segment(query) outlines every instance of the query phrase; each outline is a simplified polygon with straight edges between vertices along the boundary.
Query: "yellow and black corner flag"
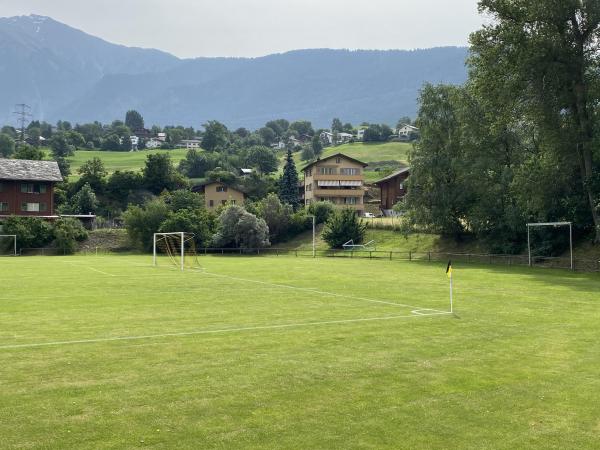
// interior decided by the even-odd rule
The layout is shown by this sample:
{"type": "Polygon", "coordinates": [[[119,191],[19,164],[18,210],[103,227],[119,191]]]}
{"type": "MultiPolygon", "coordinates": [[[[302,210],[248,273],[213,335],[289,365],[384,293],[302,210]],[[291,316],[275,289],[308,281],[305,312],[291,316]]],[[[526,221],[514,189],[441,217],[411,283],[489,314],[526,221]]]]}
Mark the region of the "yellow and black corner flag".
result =
{"type": "Polygon", "coordinates": [[[446,272],[448,278],[451,278],[452,274],[452,265],[450,260],[449,259],[447,267],[446,272]]]}

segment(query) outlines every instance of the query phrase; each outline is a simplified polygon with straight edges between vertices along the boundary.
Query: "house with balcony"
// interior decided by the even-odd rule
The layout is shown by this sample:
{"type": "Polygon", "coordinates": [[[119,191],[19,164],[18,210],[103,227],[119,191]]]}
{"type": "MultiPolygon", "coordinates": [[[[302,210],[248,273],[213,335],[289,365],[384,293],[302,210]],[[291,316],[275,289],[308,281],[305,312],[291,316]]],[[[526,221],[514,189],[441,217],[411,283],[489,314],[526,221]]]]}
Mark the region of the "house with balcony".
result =
{"type": "Polygon", "coordinates": [[[63,180],[58,164],[54,161],[41,161],[0,159],[0,219],[4,216],[33,216],[49,218],[55,218],[54,211],[54,185],[63,180]]]}
{"type": "Polygon", "coordinates": [[[337,153],[328,157],[314,161],[303,168],[304,201],[306,206],[319,201],[328,201],[341,208],[349,208],[355,210],[359,215],[363,215],[365,210],[364,203],[364,169],[367,164],[341,153],[337,153]]]}
{"type": "Polygon", "coordinates": [[[220,181],[208,181],[204,183],[197,185],[192,188],[192,191],[195,192],[204,194],[205,205],[208,210],[213,211],[219,207],[229,204],[243,205],[246,195],[239,187],[220,181]]]}

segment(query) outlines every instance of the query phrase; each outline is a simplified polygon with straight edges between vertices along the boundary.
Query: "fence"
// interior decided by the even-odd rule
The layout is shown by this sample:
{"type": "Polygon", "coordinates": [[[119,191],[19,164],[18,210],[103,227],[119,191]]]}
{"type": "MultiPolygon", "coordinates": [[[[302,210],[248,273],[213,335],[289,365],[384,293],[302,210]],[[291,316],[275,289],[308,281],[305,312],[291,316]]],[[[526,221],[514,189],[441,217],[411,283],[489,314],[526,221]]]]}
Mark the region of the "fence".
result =
{"type": "MultiPolygon", "coordinates": [[[[319,257],[382,260],[415,261],[431,261],[444,262],[450,260],[454,262],[511,266],[529,266],[528,256],[516,255],[433,252],[419,252],[395,250],[390,251],[376,250],[341,250],[337,249],[315,250],[314,255],[312,249],[292,249],[270,248],[255,249],[237,248],[202,248],[197,250],[199,256],[208,255],[239,256],[274,256],[319,257]]],[[[532,266],[557,269],[570,269],[570,258],[554,257],[538,257],[532,257],[532,266]]],[[[62,250],[49,248],[23,248],[20,252],[21,256],[43,256],[66,255],[62,250]]],[[[575,258],[574,263],[574,270],[582,272],[600,272],[600,261],[575,258]]],[[[95,247],[95,248],[78,252],[79,255],[103,255],[120,253],[107,248],[95,247]]]]}
{"type": "MultiPolygon", "coordinates": [[[[367,250],[347,250],[329,249],[327,250],[315,250],[314,257],[400,260],[405,261],[449,261],[467,263],[513,266],[529,266],[528,256],[516,255],[488,254],[434,252],[427,252],[367,250]]],[[[313,257],[313,249],[285,249],[273,248],[253,249],[231,248],[204,248],[199,250],[199,255],[210,255],[237,256],[241,255],[250,256],[278,256],[313,257]]],[[[570,269],[570,258],[550,257],[533,257],[531,266],[560,269],[570,269]]],[[[600,261],[581,259],[574,259],[574,270],[584,272],[600,272],[600,261]]]]}

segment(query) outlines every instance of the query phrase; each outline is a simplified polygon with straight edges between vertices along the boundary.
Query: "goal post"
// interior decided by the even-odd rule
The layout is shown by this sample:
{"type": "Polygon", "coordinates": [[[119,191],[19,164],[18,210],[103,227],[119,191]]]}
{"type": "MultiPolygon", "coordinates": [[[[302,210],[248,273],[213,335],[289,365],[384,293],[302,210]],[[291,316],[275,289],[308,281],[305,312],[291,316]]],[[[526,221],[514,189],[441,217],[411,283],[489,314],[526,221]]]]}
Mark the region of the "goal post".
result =
{"type": "Polygon", "coordinates": [[[17,235],[10,235],[0,234],[0,256],[17,256],[17,235]]]}
{"type": "Polygon", "coordinates": [[[164,233],[153,233],[153,266],[158,266],[158,256],[159,252],[168,256],[171,263],[183,271],[187,262],[191,259],[191,263],[198,265],[197,256],[195,245],[194,234],[185,232],[168,232],[164,233]]]}
{"type": "Polygon", "coordinates": [[[555,228],[565,226],[569,226],[569,235],[570,257],[570,269],[574,271],[573,247],[573,243],[572,222],[543,222],[539,223],[527,223],[527,234],[528,256],[528,264],[531,268],[532,264],[532,255],[531,248],[530,231],[532,227],[553,227],[555,228]]]}

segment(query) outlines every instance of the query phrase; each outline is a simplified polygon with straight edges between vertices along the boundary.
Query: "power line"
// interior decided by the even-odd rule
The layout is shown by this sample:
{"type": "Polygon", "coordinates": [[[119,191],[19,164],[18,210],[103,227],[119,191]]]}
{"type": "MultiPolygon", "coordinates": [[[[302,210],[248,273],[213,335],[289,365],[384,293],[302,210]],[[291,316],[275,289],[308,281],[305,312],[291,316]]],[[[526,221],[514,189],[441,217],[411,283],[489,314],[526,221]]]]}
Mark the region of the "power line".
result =
{"type": "Polygon", "coordinates": [[[19,126],[20,130],[20,141],[25,143],[25,127],[28,120],[33,115],[29,112],[32,108],[28,105],[23,103],[15,105],[15,111],[13,111],[13,114],[17,115],[17,122],[19,126]]]}

